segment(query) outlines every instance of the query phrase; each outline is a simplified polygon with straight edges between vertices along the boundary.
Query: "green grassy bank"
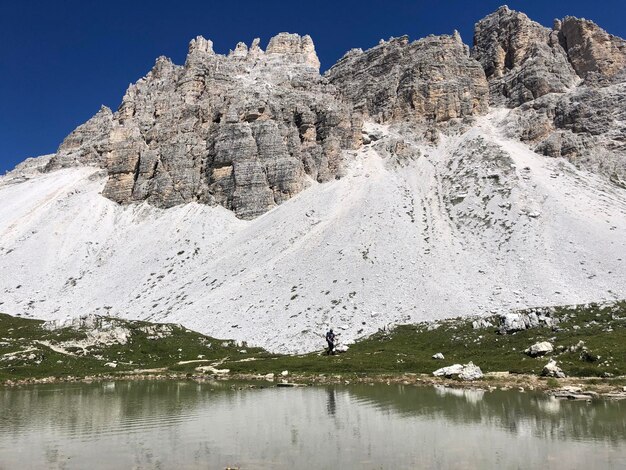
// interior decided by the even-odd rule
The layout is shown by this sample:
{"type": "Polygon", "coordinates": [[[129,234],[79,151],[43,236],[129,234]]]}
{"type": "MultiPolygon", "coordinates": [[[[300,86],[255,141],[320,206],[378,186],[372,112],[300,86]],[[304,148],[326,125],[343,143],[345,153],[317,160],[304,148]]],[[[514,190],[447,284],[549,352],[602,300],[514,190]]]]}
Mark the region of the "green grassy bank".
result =
{"type": "Polygon", "coordinates": [[[199,366],[209,366],[230,370],[231,374],[279,374],[283,369],[298,375],[317,374],[429,374],[438,368],[456,363],[474,362],[485,372],[505,371],[522,374],[539,374],[549,358],[554,358],[568,376],[602,377],[618,377],[626,374],[626,301],[609,304],[554,308],[550,314],[556,323],[550,326],[543,325],[510,334],[499,333],[499,317],[484,318],[491,326],[476,328],[472,325],[476,318],[447,320],[442,322],[400,326],[390,331],[381,331],[350,346],[347,352],[332,357],[317,353],[301,355],[275,355],[258,348],[238,346],[232,341],[211,338],[175,325],[158,325],[136,321],[110,320],[128,333],[126,344],[90,344],[89,331],[69,328],[50,331],[42,327],[43,322],[0,314],[0,381],[48,377],[79,377],[151,372],[185,374],[214,373],[210,370],[198,371],[199,366]],[[544,357],[532,358],[523,352],[526,348],[539,341],[550,341],[555,347],[554,352],[544,357]],[[434,353],[443,353],[445,360],[432,359],[434,353]]]}

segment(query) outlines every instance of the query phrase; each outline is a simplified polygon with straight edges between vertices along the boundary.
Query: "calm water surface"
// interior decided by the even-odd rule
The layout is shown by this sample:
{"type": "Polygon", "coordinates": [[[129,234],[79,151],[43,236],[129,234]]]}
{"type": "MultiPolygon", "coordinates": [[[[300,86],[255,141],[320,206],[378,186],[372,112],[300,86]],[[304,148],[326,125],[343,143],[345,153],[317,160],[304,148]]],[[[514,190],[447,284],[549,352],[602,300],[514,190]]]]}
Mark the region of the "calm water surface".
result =
{"type": "Polygon", "coordinates": [[[486,392],[390,385],[298,388],[232,389],[230,383],[146,382],[46,385],[18,389],[0,388],[0,469],[43,469],[47,468],[98,469],[103,468],[222,469],[228,466],[244,469],[400,469],[404,468],[503,469],[626,469],[626,402],[611,401],[577,402],[560,401],[538,394],[496,391],[486,392]]]}

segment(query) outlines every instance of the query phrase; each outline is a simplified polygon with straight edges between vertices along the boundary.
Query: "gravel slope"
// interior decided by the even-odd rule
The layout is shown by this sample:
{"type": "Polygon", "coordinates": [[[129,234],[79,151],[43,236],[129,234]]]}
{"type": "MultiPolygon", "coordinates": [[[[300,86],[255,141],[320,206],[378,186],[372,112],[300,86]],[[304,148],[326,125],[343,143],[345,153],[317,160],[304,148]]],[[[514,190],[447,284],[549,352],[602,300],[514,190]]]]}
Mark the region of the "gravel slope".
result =
{"type": "Polygon", "coordinates": [[[143,205],[121,207],[99,195],[107,177],[93,168],[72,168],[41,175],[33,169],[35,161],[0,179],[0,311],[50,320],[93,312],[161,322],[177,322],[211,336],[232,338],[280,352],[298,352],[322,348],[324,330],[329,324],[343,333],[344,342],[389,324],[483,313],[530,306],[568,304],[626,298],[626,192],[562,160],[539,156],[520,143],[505,138],[499,129],[505,111],[495,110],[462,135],[443,137],[437,147],[426,147],[388,127],[368,126],[382,138],[345,157],[352,161],[346,177],[330,183],[317,184],[257,219],[242,222],[224,208],[190,204],[165,210],[143,205]],[[409,156],[387,151],[401,138],[410,150],[409,156]]]}

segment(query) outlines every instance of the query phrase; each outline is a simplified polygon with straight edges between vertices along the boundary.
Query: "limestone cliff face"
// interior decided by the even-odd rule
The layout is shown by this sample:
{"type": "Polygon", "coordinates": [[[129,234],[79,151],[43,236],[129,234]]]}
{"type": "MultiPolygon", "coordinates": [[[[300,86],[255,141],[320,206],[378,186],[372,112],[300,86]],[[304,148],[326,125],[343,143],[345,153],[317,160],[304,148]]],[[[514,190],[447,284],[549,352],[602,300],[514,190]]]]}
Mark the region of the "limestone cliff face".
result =
{"type": "Polygon", "coordinates": [[[192,40],[185,66],[174,65],[168,58],[159,58],[148,75],[129,87],[116,114],[104,109],[65,139],[49,168],[79,164],[97,164],[109,170],[109,180],[102,194],[119,203],[146,201],[163,208],[188,202],[217,203],[234,211],[240,218],[254,218],[302,190],[310,179],[322,182],[340,176],[342,169],[341,150],[354,147],[361,128],[353,122],[349,107],[338,99],[337,90],[319,75],[319,63],[311,38],[291,34],[281,34],[271,39],[266,51],[261,50],[258,39],[249,48],[241,42],[227,57],[214,53],[211,42],[201,37],[192,40]]]}
{"type": "Polygon", "coordinates": [[[107,170],[109,177],[103,195],[122,204],[144,201],[165,208],[189,202],[222,205],[244,220],[257,217],[303,190],[312,181],[323,182],[343,176],[345,150],[361,146],[363,120],[392,125],[409,141],[424,138],[434,142],[441,131],[468,122],[468,118],[489,112],[490,106],[511,108],[503,124],[508,134],[528,143],[536,152],[553,157],[562,157],[624,183],[626,175],[626,42],[606,32],[589,20],[568,17],[547,28],[504,6],[476,23],[473,49],[465,45],[456,31],[453,35],[429,36],[411,43],[406,36],[381,42],[370,50],[352,49],[322,77],[319,72],[320,65],[311,37],[284,33],[273,37],[264,51],[256,40],[249,46],[241,42],[227,56],[214,53],[212,41],[199,37],[191,41],[185,65],[178,66],[162,56],[146,76],[129,87],[116,113],[105,107],[69,135],[46,166],[47,170],[76,165],[97,165],[107,170]]]}
{"type": "Polygon", "coordinates": [[[558,32],[552,31],[529,19],[525,14],[514,11],[505,6],[480,21],[475,26],[474,45],[471,56],[480,62],[489,81],[492,104],[500,105],[504,104],[513,107],[538,98],[549,93],[563,93],[577,82],[577,75],[568,61],[567,53],[560,44],[558,32]]]}
{"type": "Polygon", "coordinates": [[[626,41],[609,34],[590,21],[571,17],[555,21],[552,31],[532,21],[525,15],[503,7],[476,24],[472,56],[482,64],[489,82],[492,104],[514,108],[506,122],[509,133],[534,146],[536,152],[555,157],[564,157],[581,166],[607,175],[617,182],[626,178],[626,132],[622,124],[626,118],[626,41]]]}
{"type": "Polygon", "coordinates": [[[104,162],[104,156],[109,152],[109,135],[111,131],[113,123],[113,113],[108,107],[102,106],[99,112],[86,122],[74,130],[69,136],[64,139],[57,152],[48,164],[48,169],[79,165],[91,165],[102,166],[104,162]]]}
{"type": "Polygon", "coordinates": [[[609,34],[591,21],[567,16],[563,21],[556,25],[559,31],[559,37],[573,68],[580,77],[589,80],[590,78],[613,81],[621,79],[623,82],[626,65],[626,41],[615,36],[609,34]]]}
{"type": "Polygon", "coordinates": [[[451,36],[432,36],[409,43],[408,37],[394,38],[364,52],[359,49],[349,51],[327,74],[328,79],[349,99],[355,110],[366,118],[381,123],[402,121],[439,122],[485,113],[488,109],[488,87],[484,72],[478,63],[470,58],[468,49],[459,36],[457,32],[451,36]]]}

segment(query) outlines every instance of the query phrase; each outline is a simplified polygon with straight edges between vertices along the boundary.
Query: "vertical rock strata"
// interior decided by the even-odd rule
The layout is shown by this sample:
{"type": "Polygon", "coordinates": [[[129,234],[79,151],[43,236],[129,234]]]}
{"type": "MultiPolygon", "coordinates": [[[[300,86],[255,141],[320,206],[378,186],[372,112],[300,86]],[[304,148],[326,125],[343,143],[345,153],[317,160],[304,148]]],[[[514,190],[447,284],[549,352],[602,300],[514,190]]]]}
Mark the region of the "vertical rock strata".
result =
{"type": "Polygon", "coordinates": [[[550,30],[531,20],[524,14],[511,10],[506,7],[501,7],[497,11],[478,22],[475,26],[474,45],[471,56],[481,63],[489,82],[492,104],[499,105],[504,104],[513,107],[535,99],[549,93],[563,93],[576,83],[577,77],[569,63],[566,51],[561,46],[558,33],[550,30]]]}
{"type": "Polygon", "coordinates": [[[581,78],[588,79],[593,75],[605,80],[614,81],[618,79],[624,80],[624,74],[626,66],[626,41],[608,33],[591,21],[567,16],[563,21],[555,25],[558,29],[561,43],[567,52],[568,56],[573,68],[581,78]]]}
{"type": "Polygon", "coordinates": [[[303,190],[312,181],[324,182],[343,176],[343,150],[359,147],[363,120],[394,125],[412,139],[426,137],[436,141],[438,131],[446,129],[445,123],[464,122],[470,117],[487,113],[490,106],[511,108],[503,124],[507,133],[533,146],[536,152],[553,157],[564,157],[577,164],[606,175],[623,185],[626,176],[626,41],[605,32],[591,21],[570,17],[555,21],[552,30],[540,25],[521,13],[502,7],[476,24],[472,53],[457,34],[433,36],[410,42],[406,36],[385,41],[368,50],[352,49],[322,77],[319,72],[320,65],[311,37],[282,33],[272,38],[264,52],[256,38],[249,47],[241,42],[227,56],[214,53],[212,41],[199,37],[191,41],[185,65],[178,66],[161,56],[151,71],[128,89],[117,112],[104,108],[69,135],[46,166],[47,170],[76,165],[95,165],[107,169],[109,176],[103,195],[119,203],[146,202],[164,208],[189,202],[222,205],[243,219],[255,218],[303,190]]]}
{"type": "Polygon", "coordinates": [[[185,66],[177,66],[161,56],[147,76],[129,87],[116,114],[104,109],[66,138],[48,169],[78,164],[96,164],[108,169],[109,177],[103,195],[120,203],[146,201],[160,207],[168,207],[187,202],[218,203],[246,219],[258,216],[302,190],[310,179],[322,182],[340,176],[342,169],[341,150],[356,146],[359,127],[353,125],[349,108],[338,99],[336,90],[319,74],[319,62],[311,39],[293,34],[281,34],[271,39],[265,52],[256,39],[249,48],[241,42],[228,56],[214,54],[211,41],[199,37],[191,41],[185,66]]]}
{"type": "Polygon", "coordinates": [[[364,52],[359,49],[351,50],[326,74],[329,79],[352,103],[355,110],[367,118],[380,123],[402,121],[441,122],[473,115],[486,113],[488,109],[488,86],[481,65],[470,58],[468,48],[463,43],[457,32],[451,36],[431,36],[410,43],[407,36],[392,39],[364,52]]]}
{"type": "Polygon", "coordinates": [[[548,156],[564,157],[581,166],[607,175],[615,181],[623,181],[626,176],[626,130],[623,125],[626,120],[626,41],[609,34],[590,21],[571,17],[555,21],[552,31],[534,22],[524,14],[502,7],[476,24],[472,56],[482,64],[489,82],[492,104],[514,108],[506,123],[510,134],[534,146],[537,152],[548,156]]]}

